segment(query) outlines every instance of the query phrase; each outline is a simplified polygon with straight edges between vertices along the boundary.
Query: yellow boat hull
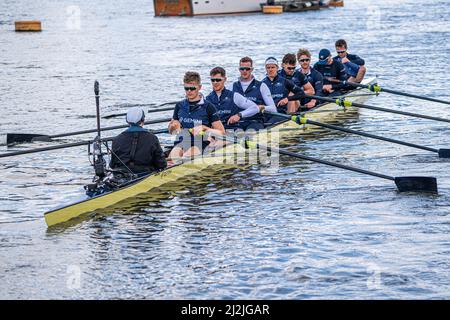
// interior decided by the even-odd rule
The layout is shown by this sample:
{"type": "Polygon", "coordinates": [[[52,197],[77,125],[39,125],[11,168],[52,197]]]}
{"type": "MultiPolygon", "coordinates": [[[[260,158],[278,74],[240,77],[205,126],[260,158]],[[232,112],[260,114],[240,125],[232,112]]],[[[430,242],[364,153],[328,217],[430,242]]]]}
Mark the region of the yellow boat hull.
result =
{"type": "MultiPolygon", "coordinates": [[[[213,167],[218,168],[225,166],[238,166],[244,163],[239,161],[243,155],[251,156],[251,151],[247,150],[242,146],[238,144],[230,144],[214,152],[209,156],[202,157],[187,161],[168,168],[161,172],[150,175],[127,186],[115,191],[103,194],[99,196],[82,200],[45,213],[45,220],[48,226],[53,226],[96,211],[110,207],[127,199],[133,198],[140,194],[152,191],[172,182],[178,182],[185,177],[194,175],[199,173],[204,169],[213,167]]],[[[281,138],[285,138],[291,135],[295,136],[310,133],[321,128],[310,125],[299,125],[292,121],[288,120],[278,124],[269,130],[256,133],[251,139],[261,144],[268,144],[281,138]]],[[[327,103],[315,109],[305,112],[305,116],[309,119],[324,122],[334,122],[339,120],[339,118],[347,118],[358,113],[357,108],[351,107],[345,110],[341,107],[331,103],[327,103]]],[[[362,103],[367,99],[367,96],[363,96],[348,97],[347,100],[362,103]]],[[[357,89],[350,94],[368,93],[367,89],[357,89]]]]}

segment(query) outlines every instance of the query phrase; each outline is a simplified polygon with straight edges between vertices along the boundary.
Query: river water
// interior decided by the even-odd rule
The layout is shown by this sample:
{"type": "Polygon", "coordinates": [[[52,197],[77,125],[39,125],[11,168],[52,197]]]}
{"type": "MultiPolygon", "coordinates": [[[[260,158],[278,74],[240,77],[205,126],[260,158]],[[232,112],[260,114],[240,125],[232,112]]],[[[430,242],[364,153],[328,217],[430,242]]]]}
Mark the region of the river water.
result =
{"type": "MultiPolygon", "coordinates": [[[[422,175],[438,177],[439,195],[399,194],[389,181],[283,157],[276,175],[261,175],[258,165],[246,170],[235,169],[216,175],[206,171],[203,178],[183,186],[162,190],[158,200],[141,197],[112,212],[60,229],[48,230],[43,217],[44,212],[82,194],[82,186],[90,181],[92,173],[84,147],[0,159],[0,299],[108,299],[113,298],[160,299],[450,299],[450,163],[432,153],[344,134],[327,133],[305,142],[300,137],[289,144],[288,149],[310,155],[396,176],[422,175]]],[[[241,56],[250,55],[256,62],[256,76],[262,78],[264,58],[273,55],[280,59],[285,53],[308,47],[315,58],[322,47],[332,48],[337,38],[348,39],[350,50],[365,58],[369,76],[379,76],[379,83],[384,87],[450,100],[447,88],[450,52],[450,4],[444,0],[377,1],[375,6],[364,0],[346,0],[346,7],[312,12],[268,16],[260,14],[220,17],[182,18],[153,18],[152,1],[135,0],[105,1],[22,1],[3,0],[0,5],[0,103],[3,112],[0,133],[17,132],[59,133],[95,128],[94,79],[100,81],[102,113],[125,112],[129,104],[159,104],[183,98],[182,77],[186,70],[198,70],[204,78],[204,92],[209,92],[208,73],[213,66],[223,65],[232,81],[238,76],[237,65],[241,56]],[[42,20],[44,32],[39,33],[14,33],[14,20],[42,20]]],[[[345,122],[348,127],[438,148],[449,147],[448,124],[367,110],[361,110],[358,118],[345,122]]],[[[450,118],[450,110],[445,105],[385,94],[367,99],[369,104],[450,118]]],[[[104,120],[103,126],[122,124],[124,119],[104,120]]],[[[10,150],[39,147],[43,142],[14,147],[10,150]]],[[[93,138],[88,135],[63,141],[93,138]]],[[[0,145],[0,153],[9,149],[0,145]]]]}

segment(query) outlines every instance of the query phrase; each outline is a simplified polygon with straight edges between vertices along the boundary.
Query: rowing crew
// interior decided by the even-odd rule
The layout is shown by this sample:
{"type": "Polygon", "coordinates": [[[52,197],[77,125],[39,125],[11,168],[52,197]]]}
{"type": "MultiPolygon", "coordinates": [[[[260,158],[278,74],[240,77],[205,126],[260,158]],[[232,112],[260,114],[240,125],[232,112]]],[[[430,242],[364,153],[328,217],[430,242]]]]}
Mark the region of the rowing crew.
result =
{"type": "MultiPolygon", "coordinates": [[[[346,80],[361,82],[366,71],[363,60],[357,56],[348,54],[346,41],[341,39],[335,43],[337,55],[334,59],[328,49],[320,50],[318,62],[311,68],[311,53],[305,49],[300,49],[297,54],[287,54],[283,57],[281,71],[276,57],[268,57],[265,62],[266,76],[261,82],[253,76],[253,60],[249,57],[240,58],[239,67],[240,77],[230,88],[226,88],[226,71],[221,67],[215,67],[209,72],[213,90],[206,98],[200,92],[202,87],[200,75],[196,72],[186,72],[183,79],[186,98],[176,104],[168,129],[170,133],[177,133],[177,139],[169,155],[170,159],[199,155],[215,141],[210,135],[225,135],[225,130],[260,130],[283,119],[276,116],[266,116],[261,111],[284,113],[296,113],[301,105],[307,108],[314,108],[319,101],[306,98],[304,94],[313,95],[336,96],[341,95],[348,89],[345,84],[346,80]],[[301,68],[296,70],[296,57],[301,68]],[[207,138],[202,135],[208,133],[207,138]]],[[[141,108],[132,108],[127,115],[127,121],[131,127],[113,141],[112,151],[111,168],[127,167],[136,172],[150,172],[165,168],[167,163],[157,137],[142,128],[145,114],[141,108]]]]}

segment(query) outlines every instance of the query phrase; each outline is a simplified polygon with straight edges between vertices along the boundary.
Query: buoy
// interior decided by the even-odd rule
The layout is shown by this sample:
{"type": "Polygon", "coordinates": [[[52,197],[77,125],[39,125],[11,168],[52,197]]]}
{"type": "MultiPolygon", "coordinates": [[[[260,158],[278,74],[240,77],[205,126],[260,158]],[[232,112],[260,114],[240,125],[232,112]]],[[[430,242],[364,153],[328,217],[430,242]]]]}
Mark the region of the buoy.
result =
{"type": "Polygon", "coordinates": [[[283,6],[277,5],[267,5],[263,6],[263,13],[266,14],[279,14],[283,13],[283,6]]]}
{"type": "Polygon", "coordinates": [[[16,21],[15,24],[15,31],[42,31],[42,26],[40,21],[16,21]]]}
{"type": "Polygon", "coordinates": [[[329,5],[328,3],[329,6],[340,7],[344,7],[344,1],[342,0],[343,1],[336,0],[338,1],[334,0],[336,1],[330,1],[329,5]]]}

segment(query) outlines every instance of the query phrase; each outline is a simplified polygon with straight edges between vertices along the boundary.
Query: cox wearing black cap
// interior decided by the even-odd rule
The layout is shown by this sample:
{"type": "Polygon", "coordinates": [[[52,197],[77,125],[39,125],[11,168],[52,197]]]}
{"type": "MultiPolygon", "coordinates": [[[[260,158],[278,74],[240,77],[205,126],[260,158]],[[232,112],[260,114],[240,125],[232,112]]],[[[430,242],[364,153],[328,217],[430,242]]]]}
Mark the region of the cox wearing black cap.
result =
{"type": "Polygon", "coordinates": [[[145,117],[145,111],[138,107],[134,107],[128,110],[125,121],[129,124],[129,128],[116,137],[112,143],[112,152],[110,166],[113,169],[129,172],[129,170],[136,174],[146,174],[163,169],[168,165],[158,139],[154,134],[143,128],[145,117]]]}
{"type": "Polygon", "coordinates": [[[319,53],[319,61],[314,65],[314,69],[318,71],[323,77],[323,91],[322,91],[325,96],[332,96],[341,95],[346,83],[341,82],[347,80],[347,74],[344,66],[340,61],[334,60],[329,49],[321,49],[319,53]]]}

